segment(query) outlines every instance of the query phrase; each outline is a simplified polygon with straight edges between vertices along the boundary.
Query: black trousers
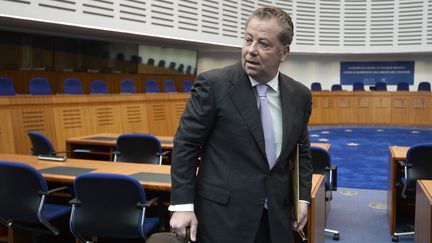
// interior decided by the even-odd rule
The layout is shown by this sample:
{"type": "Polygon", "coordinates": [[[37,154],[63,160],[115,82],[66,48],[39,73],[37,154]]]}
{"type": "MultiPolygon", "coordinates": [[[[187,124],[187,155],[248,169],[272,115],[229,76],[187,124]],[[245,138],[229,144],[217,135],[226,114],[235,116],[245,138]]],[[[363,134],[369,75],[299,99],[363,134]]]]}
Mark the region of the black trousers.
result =
{"type": "Polygon", "coordinates": [[[271,240],[269,227],[268,214],[267,209],[263,208],[263,212],[261,218],[259,227],[255,238],[255,242],[253,243],[271,243],[271,240]]]}

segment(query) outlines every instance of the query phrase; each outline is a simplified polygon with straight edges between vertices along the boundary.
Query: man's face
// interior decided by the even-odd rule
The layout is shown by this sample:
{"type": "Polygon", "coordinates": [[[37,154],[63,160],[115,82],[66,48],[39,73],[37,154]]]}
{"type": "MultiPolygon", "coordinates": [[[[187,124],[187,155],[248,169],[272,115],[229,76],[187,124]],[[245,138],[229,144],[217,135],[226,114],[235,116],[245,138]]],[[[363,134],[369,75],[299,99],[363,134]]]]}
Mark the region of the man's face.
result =
{"type": "Polygon", "coordinates": [[[242,48],[242,65],[247,74],[257,81],[263,83],[270,81],[277,73],[279,69],[279,64],[288,56],[289,50],[289,46],[283,46],[279,40],[279,29],[277,21],[273,19],[267,20],[261,20],[254,18],[250,20],[245,32],[244,42],[242,48]]]}

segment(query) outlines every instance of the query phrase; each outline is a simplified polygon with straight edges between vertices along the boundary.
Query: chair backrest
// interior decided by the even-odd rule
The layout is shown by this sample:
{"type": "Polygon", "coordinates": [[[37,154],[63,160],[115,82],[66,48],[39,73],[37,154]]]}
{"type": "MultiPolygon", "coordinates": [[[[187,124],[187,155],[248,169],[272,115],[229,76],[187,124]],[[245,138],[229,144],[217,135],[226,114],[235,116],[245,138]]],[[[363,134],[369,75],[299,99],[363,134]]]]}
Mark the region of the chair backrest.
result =
{"type": "Polygon", "coordinates": [[[186,72],[184,73],[188,74],[192,74],[192,66],[191,65],[187,65],[186,70],[186,72]]]}
{"type": "Polygon", "coordinates": [[[7,77],[0,77],[0,96],[12,96],[16,95],[15,89],[13,83],[11,79],[7,77]]]}
{"type": "Polygon", "coordinates": [[[387,91],[387,84],[384,82],[378,81],[380,82],[376,82],[375,85],[375,90],[378,91],[387,91]]]}
{"type": "Polygon", "coordinates": [[[148,93],[158,93],[160,92],[157,81],[155,80],[149,80],[145,81],[145,92],[148,93]]]}
{"type": "Polygon", "coordinates": [[[93,94],[108,94],[108,89],[106,84],[105,81],[101,80],[92,80],[90,84],[90,93],[93,94]]]}
{"type": "Polygon", "coordinates": [[[48,188],[47,184],[41,173],[29,165],[22,163],[7,161],[0,161],[0,218],[7,220],[13,219],[26,222],[39,223],[37,212],[38,214],[39,207],[42,202],[41,193],[47,192],[48,188]]]}
{"type": "Polygon", "coordinates": [[[431,84],[429,82],[425,81],[421,82],[420,82],[418,86],[418,91],[431,91],[431,84]]]}
{"type": "Polygon", "coordinates": [[[406,162],[409,166],[407,172],[408,184],[407,188],[415,188],[417,179],[432,179],[432,143],[426,143],[424,144],[418,144],[411,147],[410,148],[407,153],[406,162]]]}
{"type": "Polygon", "coordinates": [[[335,84],[331,86],[331,91],[342,91],[342,86],[339,84],[335,84]]]}
{"type": "Polygon", "coordinates": [[[129,176],[116,174],[94,173],[87,173],[77,176],[74,182],[75,200],[77,205],[73,204],[70,222],[70,228],[73,234],[81,238],[98,237],[121,238],[145,238],[144,221],[144,212],[137,205],[146,203],[146,196],[142,185],[135,179],[129,176]]]}
{"type": "Polygon", "coordinates": [[[131,58],[131,62],[134,63],[138,63],[136,64],[142,63],[142,57],[141,57],[137,55],[132,55],[131,58]]]}
{"type": "Polygon", "coordinates": [[[182,84],[183,90],[183,92],[190,92],[192,88],[193,84],[194,83],[190,80],[184,80],[182,84]]]}
{"type": "Polygon", "coordinates": [[[183,73],[184,71],[184,64],[180,64],[177,69],[177,71],[183,73]]]}
{"type": "Polygon", "coordinates": [[[136,93],[136,90],[135,81],[130,79],[125,79],[121,81],[121,93],[136,93]]]}
{"type": "Polygon", "coordinates": [[[41,133],[34,131],[30,131],[29,130],[28,135],[31,141],[32,146],[31,151],[32,155],[56,155],[56,152],[53,146],[48,138],[41,133]]]}
{"type": "Polygon", "coordinates": [[[318,82],[313,82],[311,85],[311,91],[321,91],[322,89],[321,84],[318,82]]]}
{"type": "Polygon", "coordinates": [[[149,58],[147,62],[147,65],[154,65],[155,61],[153,58],[149,58]]]}
{"type": "Polygon", "coordinates": [[[41,77],[35,77],[31,79],[29,83],[29,91],[31,95],[51,95],[52,93],[49,81],[48,80],[48,79],[41,77]]]}
{"type": "Polygon", "coordinates": [[[164,68],[165,66],[165,60],[160,60],[158,64],[158,67],[164,68]]]}
{"type": "Polygon", "coordinates": [[[331,159],[329,153],[324,149],[320,147],[312,146],[310,147],[311,151],[312,163],[313,169],[313,173],[316,174],[320,174],[325,175],[326,179],[325,187],[326,191],[330,191],[332,189],[332,185],[330,183],[330,177],[329,170],[331,166],[331,159]]]}
{"type": "Polygon", "coordinates": [[[83,89],[82,84],[80,80],[76,78],[68,78],[64,80],[64,94],[83,94],[83,89]]]}
{"type": "Polygon", "coordinates": [[[173,80],[164,80],[164,92],[167,93],[172,93],[177,92],[177,90],[175,84],[173,80]]]}
{"type": "Polygon", "coordinates": [[[353,91],[364,91],[364,86],[363,82],[355,82],[353,85],[353,91]]]}
{"type": "Polygon", "coordinates": [[[397,85],[397,91],[409,91],[409,84],[405,82],[399,82],[397,85]]]}
{"type": "Polygon", "coordinates": [[[177,62],[170,62],[169,67],[169,69],[174,69],[175,71],[176,63],[177,62]]]}
{"type": "Polygon", "coordinates": [[[159,164],[161,163],[161,156],[162,150],[161,145],[159,139],[152,135],[148,134],[121,134],[117,139],[116,146],[117,144],[117,150],[115,156],[115,161],[120,162],[134,162],[138,163],[159,164]]]}

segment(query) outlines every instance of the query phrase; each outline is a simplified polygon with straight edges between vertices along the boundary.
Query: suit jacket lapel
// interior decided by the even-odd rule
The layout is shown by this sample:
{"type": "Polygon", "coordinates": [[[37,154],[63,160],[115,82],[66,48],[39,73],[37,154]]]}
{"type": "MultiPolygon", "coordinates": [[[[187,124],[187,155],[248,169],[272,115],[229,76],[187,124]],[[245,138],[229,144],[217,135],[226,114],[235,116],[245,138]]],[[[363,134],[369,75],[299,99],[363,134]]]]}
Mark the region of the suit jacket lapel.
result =
{"type": "MultiPolygon", "coordinates": [[[[290,84],[288,79],[282,75],[280,75],[279,78],[280,95],[281,99],[283,135],[282,140],[282,147],[281,152],[279,158],[286,158],[287,155],[285,153],[291,152],[287,149],[295,142],[293,137],[288,135],[292,134],[291,130],[293,129],[293,125],[294,118],[297,113],[297,107],[295,104],[295,94],[294,89],[290,84]]],[[[279,160],[276,161],[279,162],[279,160]]]]}
{"type": "Polygon", "coordinates": [[[265,158],[265,148],[263,131],[261,123],[260,114],[257,105],[256,97],[252,86],[248,77],[244,71],[240,63],[237,64],[235,70],[236,70],[230,81],[233,85],[229,92],[229,96],[237,110],[240,114],[242,118],[258,145],[265,158]]]}

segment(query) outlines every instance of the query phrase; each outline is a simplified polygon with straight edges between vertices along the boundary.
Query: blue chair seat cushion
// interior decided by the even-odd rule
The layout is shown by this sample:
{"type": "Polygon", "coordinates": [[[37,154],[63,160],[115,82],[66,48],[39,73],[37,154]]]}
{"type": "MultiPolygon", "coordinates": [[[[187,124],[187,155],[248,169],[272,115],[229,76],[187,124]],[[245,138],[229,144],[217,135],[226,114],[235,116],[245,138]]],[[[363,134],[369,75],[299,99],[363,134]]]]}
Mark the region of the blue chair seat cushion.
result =
{"type": "Polygon", "coordinates": [[[54,220],[70,213],[71,211],[71,207],[69,206],[64,205],[52,204],[46,203],[43,208],[42,213],[43,218],[49,221],[52,220],[54,220]]]}
{"type": "Polygon", "coordinates": [[[147,234],[151,232],[158,227],[158,226],[160,222],[159,218],[155,217],[146,217],[144,223],[144,232],[147,234]]]}

